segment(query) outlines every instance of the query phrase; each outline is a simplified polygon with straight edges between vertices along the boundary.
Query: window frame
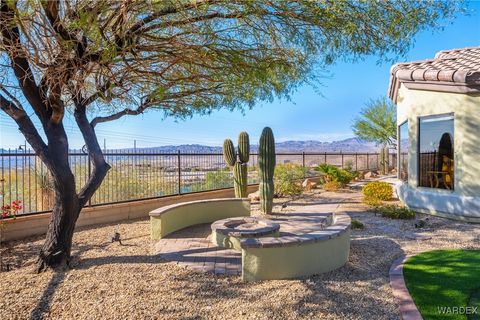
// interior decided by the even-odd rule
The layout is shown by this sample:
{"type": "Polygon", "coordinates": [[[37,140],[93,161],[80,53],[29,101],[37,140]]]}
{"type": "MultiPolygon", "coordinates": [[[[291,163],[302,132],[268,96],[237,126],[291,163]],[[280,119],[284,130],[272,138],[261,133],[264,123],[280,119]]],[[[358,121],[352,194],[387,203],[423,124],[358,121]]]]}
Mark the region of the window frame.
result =
{"type": "MultiPolygon", "coordinates": [[[[407,135],[409,140],[409,144],[410,144],[409,125],[409,120],[407,119],[398,125],[397,126],[397,169],[398,167],[397,174],[397,178],[402,181],[408,183],[409,174],[409,170],[407,168],[407,177],[406,181],[401,179],[401,159],[402,155],[401,150],[401,127],[406,124],[407,126],[407,135]]],[[[407,166],[408,164],[408,160],[409,154],[408,156],[409,145],[407,148],[407,166]]]]}
{"type": "MultiPolygon", "coordinates": [[[[417,187],[421,188],[425,188],[429,190],[433,190],[445,192],[453,192],[455,189],[455,181],[456,181],[455,177],[452,185],[452,189],[435,188],[420,186],[421,173],[420,170],[420,157],[421,151],[420,153],[421,138],[420,134],[421,124],[421,120],[426,119],[432,119],[446,117],[452,117],[453,123],[453,149],[452,151],[454,155],[454,162],[455,160],[455,112],[448,112],[450,113],[433,114],[435,115],[417,116],[417,136],[416,134],[417,141],[417,166],[416,164],[417,170],[417,187]]],[[[454,169],[456,171],[456,165],[454,169]]]]}

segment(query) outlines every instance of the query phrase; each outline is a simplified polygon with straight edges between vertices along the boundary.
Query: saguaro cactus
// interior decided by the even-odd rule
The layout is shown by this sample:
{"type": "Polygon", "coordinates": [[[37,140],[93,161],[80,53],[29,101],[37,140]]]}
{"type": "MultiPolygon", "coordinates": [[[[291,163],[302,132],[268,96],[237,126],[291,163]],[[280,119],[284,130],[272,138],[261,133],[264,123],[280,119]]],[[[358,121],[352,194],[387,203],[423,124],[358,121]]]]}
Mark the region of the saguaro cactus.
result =
{"type": "Polygon", "coordinates": [[[276,163],[275,144],[273,133],[270,127],[265,127],[262,132],[259,143],[259,147],[258,160],[260,175],[259,192],[260,198],[261,210],[266,214],[271,214],[273,205],[274,185],[273,177],[276,163]]]}
{"type": "Polygon", "coordinates": [[[228,165],[233,168],[234,182],[235,197],[242,198],[247,196],[248,177],[247,173],[247,164],[249,160],[249,154],[250,150],[249,137],[246,132],[241,132],[238,139],[238,160],[237,158],[237,154],[233,145],[233,142],[229,139],[225,139],[223,146],[223,152],[224,158],[228,165]]]}

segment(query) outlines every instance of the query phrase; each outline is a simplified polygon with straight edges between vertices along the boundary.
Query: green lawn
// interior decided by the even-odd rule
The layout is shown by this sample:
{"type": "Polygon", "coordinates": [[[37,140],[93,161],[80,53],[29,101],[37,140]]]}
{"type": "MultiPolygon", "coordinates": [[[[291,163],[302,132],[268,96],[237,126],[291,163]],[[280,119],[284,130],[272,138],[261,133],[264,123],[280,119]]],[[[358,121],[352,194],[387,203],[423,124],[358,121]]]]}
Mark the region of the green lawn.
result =
{"type": "Polygon", "coordinates": [[[407,287],[413,299],[424,319],[457,319],[480,320],[480,250],[436,250],[417,255],[410,258],[406,261],[403,271],[407,287]],[[472,307],[468,311],[474,314],[466,315],[464,307],[472,307]],[[455,310],[454,307],[460,307],[464,310],[455,310]]]}

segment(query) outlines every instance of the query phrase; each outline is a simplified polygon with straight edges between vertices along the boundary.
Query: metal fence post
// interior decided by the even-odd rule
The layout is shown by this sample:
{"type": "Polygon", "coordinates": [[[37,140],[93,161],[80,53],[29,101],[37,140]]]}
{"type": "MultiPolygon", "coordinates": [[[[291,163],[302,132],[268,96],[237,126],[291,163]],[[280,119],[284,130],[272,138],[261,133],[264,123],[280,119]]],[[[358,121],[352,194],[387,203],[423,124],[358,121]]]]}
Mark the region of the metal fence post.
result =
{"type": "Polygon", "coordinates": [[[366,160],[367,164],[367,172],[369,169],[369,153],[366,154],[367,158],[367,162],[366,160]]]}
{"type": "Polygon", "coordinates": [[[340,151],[341,155],[341,167],[343,170],[344,166],[344,156],[342,151],[340,151]]]}
{"type": "Polygon", "coordinates": [[[355,153],[355,171],[358,171],[358,153],[355,153]]]}
{"type": "MultiPolygon", "coordinates": [[[[88,177],[87,181],[89,181],[91,177],[92,170],[91,169],[91,160],[89,155],[87,155],[88,163],[88,177]]],[[[88,202],[88,206],[91,206],[91,200],[93,196],[93,195],[89,198],[88,202]]]]}
{"type": "Polygon", "coordinates": [[[302,152],[302,158],[303,174],[303,178],[307,177],[306,176],[306,172],[305,159],[305,152],[302,152]]]}
{"type": "Polygon", "coordinates": [[[177,153],[178,175],[178,194],[180,194],[182,193],[181,186],[181,154],[179,149],[177,152],[177,153]]]}

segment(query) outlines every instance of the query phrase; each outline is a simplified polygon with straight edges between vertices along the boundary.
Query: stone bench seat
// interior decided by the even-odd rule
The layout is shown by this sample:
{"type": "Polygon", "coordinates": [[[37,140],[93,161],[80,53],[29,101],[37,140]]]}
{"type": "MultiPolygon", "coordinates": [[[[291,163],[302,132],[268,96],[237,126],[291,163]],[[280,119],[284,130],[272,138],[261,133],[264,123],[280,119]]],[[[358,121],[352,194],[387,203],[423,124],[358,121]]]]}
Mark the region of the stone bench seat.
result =
{"type": "Polygon", "coordinates": [[[158,240],[171,233],[190,226],[206,223],[210,223],[222,219],[234,217],[250,216],[250,200],[247,198],[220,198],[179,203],[159,208],[154,210],[149,213],[151,225],[151,236],[152,240],[158,240]]]}
{"type": "Polygon", "coordinates": [[[350,224],[350,219],[348,215],[338,215],[335,220],[335,224],[324,229],[304,234],[296,235],[288,235],[276,237],[251,238],[247,239],[242,239],[241,244],[241,248],[266,248],[277,247],[296,246],[302,244],[313,243],[335,238],[340,236],[349,230],[350,224]]]}

